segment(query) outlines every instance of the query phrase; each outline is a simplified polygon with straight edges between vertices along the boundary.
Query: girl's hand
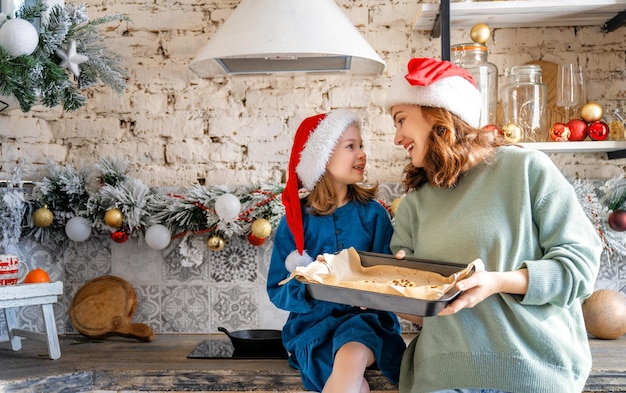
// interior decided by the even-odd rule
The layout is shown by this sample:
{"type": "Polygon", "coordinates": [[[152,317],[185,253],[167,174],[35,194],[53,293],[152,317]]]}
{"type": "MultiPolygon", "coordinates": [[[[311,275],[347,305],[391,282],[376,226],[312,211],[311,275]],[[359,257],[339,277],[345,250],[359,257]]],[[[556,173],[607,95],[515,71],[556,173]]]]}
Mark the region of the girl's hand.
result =
{"type": "Polygon", "coordinates": [[[406,255],[406,252],[404,250],[400,250],[395,254],[395,258],[398,259],[404,259],[406,255]]]}

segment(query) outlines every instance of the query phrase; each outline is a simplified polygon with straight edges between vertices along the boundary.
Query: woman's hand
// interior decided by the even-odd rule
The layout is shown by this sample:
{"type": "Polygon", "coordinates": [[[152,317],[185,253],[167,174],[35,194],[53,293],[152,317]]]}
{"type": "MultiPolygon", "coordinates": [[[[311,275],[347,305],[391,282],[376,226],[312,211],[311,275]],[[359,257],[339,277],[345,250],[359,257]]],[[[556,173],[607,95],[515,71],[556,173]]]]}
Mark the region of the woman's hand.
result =
{"type": "Polygon", "coordinates": [[[528,274],[527,269],[519,269],[519,270],[507,272],[499,272],[477,271],[467,278],[456,283],[456,288],[460,291],[465,291],[438,314],[440,316],[451,315],[465,308],[472,308],[493,294],[500,293],[518,294],[522,295],[526,293],[528,285],[528,274]]]}

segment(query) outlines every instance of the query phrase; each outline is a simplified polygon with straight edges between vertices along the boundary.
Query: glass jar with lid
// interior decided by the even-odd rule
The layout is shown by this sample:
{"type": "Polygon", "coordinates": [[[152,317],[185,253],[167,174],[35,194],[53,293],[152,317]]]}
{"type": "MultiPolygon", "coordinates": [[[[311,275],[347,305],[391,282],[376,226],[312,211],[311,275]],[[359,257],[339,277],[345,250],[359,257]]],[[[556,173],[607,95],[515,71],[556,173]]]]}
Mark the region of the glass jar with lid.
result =
{"type": "Polygon", "coordinates": [[[488,62],[488,49],[484,44],[476,43],[465,43],[451,46],[451,62],[458,66],[467,70],[473,77],[481,94],[482,104],[481,108],[480,123],[480,127],[490,124],[497,124],[496,116],[497,112],[498,92],[497,80],[498,78],[498,70],[495,64],[488,62]]]}
{"type": "Polygon", "coordinates": [[[535,64],[531,65],[520,65],[509,68],[505,73],[507,79],[507,83],[504,87],[502,93],[502,106],[503,110],[502,115],[503,124],[506,125],[511,123],[515,124],[522,129],[522,141],[546,141],[548,136],[547,95],[547,87],[542,81],[542,72],[540,66],[535,64]]]}

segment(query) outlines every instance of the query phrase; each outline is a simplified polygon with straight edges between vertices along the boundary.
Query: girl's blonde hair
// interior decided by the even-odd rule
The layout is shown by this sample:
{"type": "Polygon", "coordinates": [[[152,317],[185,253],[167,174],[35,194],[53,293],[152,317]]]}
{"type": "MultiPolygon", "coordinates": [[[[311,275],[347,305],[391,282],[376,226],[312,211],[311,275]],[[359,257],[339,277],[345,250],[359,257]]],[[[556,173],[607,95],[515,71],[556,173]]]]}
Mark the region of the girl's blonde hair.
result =
{"type": "Polygon", "coordinates": [[[495,151],[495,147],[508,144],[503,138],[496,138],[494,132],[472,127],[444,108],[421,107],[424,118],[433,124],[432,129],[426,140],[426,154],[423,168],[417,168],[411,162],[404,168],[404,178],[403,182],[407,190],[416,189],[427,183],[437,187],[449,188],[457,185],[461,177],[467,170],[470,160],[477,160],[476,154],[482,155],[482,159],[488,161],[492,159],[495,151]]]}
{"type": "MultiPolygon", "coordinates": [[[[324,174],[320,180],[306,198],[302,202],[306,207],[311,215],[328,215],[333,213],[338,207],[338,202],[336,190],[326,174],[324,174]]],[[[347,200],[354,201],[362,203],[366,203],[375,198],[378,191],[378,183],[369,188],[361,185],[355,184],[348,185],[347,200]]]]}

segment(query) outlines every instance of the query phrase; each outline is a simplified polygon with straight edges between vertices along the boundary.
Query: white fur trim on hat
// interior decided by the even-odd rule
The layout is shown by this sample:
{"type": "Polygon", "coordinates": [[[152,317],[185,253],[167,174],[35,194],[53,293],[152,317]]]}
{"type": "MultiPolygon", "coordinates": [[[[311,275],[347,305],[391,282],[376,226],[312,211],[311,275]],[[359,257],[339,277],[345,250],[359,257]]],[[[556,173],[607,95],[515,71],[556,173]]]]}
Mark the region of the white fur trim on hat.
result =
{"type": "Polygon", "coordinates": [[[285,260],[285,267],[289,272],[293,272],[296,268],[301,266],[304,267],[308,266],[309,263],[313,262],[313,258],[304,250],[301,256],[296,249],[289,254],[285,260]]]}
{"type": "Polygon", "coordinates": [[[470,125],[477,128],[480,124],[481,102],[481,95],[478,89],[470,82],[464,78],[459,76],[451,76],[443,78],[427,86],[412,85],[406,80],[405,73],[396,75],[388,92],[385,103],[386,110],[390,111],[392,107],[396,105],[409,104],[430,107],[444,108],[456,115],[470,125]]]}
{"type": "Polygon", "coordinates": [[[296,168],[296,172],[299,178],[306,189],[311,191],[324,174],[328,163],[336,145],[343,133],[350,125],[354,124],[360,129],[359,119],[357,115],[351,111],[340,109],[328,113],[311,134],[307,140],[300,155],[300,160],[296,168]]]}

